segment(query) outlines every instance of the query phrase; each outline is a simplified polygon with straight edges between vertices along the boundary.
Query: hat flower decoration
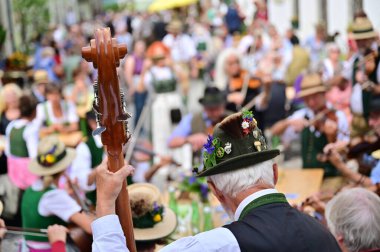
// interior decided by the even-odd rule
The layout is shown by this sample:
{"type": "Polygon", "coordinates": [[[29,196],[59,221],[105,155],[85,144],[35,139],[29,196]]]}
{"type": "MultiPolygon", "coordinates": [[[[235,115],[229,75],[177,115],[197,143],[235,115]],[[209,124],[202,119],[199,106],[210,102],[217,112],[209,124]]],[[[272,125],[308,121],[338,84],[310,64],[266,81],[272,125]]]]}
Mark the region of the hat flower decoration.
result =
{"type": "Polygon", "coordinates": [[[213,136],[209,135],[207,141],[203,147],[203,168],[194,169],[198,177],[213,175],[236,170],[246,168],[273,158],[279,154],[279,150],[272,150],[268,149],[265,138],[262,132],[259,128],[252,111],[245,110],[231,115],[226,118],[220,123],[215,126],[213,136]]]}
{"type": "Polygon", "coordinates": [[[158,204],[157,202],[153,202],[153,204],[151,205],[143,199],[138,200],[140,201],[131,202],[131,207],[133,210],[133,223],[136,228],[148,228],[152,227],[157,223],[161,222],[163,218],[163,206],[158,204]]]}
{"type": "Polygon", "coordinates": [[[58,160],[59,162],[60,157],[58,157],[56,153],[57,148],[56,144],[53,148],[46,153],[39,155],[38,160],[40,164],[48,167],[54,165],[58,160]]]}

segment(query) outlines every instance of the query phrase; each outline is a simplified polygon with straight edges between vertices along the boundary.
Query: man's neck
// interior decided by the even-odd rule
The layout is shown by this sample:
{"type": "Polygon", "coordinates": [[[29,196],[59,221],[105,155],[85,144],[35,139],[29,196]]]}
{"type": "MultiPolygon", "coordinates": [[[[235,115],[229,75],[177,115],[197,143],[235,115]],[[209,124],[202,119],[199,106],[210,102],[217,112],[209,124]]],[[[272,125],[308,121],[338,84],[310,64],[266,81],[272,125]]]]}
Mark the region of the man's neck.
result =
{"type": "Polygon", "coordinates": [[[262,190],[269,189],[273,189],[273,187],[266,185],[260,185],[253,187],[243,191],[237,194],[237,196],[231,200],[231,209],[235,214],[236,210],[242,201],[254,193],[255,193],[262,190]]]}

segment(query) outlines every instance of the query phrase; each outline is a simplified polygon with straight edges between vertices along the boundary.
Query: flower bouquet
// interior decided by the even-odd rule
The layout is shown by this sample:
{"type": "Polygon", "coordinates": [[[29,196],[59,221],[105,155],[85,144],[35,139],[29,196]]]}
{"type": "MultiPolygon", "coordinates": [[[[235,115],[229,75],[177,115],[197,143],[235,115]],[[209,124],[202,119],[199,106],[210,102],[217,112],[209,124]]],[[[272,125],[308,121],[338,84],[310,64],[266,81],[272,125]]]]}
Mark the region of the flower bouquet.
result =
{"type": "Polygon", "coordinates": [[[192,176],[185,176],[182,181],[178,186],[178,188],[181,192],[182,197],[180,195],[180,198],[185,198],[183,196],[187,195],[188,197],[189,193],[194,193],[198,194],[202,202],[208,202],[208,195],[209,189],[207,183],[206,178],[202,177],[203,178],[197,178],[194,173],[192,176]]]}

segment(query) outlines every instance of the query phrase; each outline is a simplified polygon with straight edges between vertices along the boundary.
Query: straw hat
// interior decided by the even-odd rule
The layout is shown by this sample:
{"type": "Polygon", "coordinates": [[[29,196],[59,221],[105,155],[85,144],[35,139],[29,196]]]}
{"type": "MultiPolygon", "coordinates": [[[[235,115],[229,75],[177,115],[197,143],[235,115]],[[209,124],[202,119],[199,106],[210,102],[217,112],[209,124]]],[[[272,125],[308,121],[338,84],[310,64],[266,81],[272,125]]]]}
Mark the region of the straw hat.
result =
{"type": "Polygon", "coordinates": [[[41,176],[47,176],[56,174],[67,169],[67,168],[71,163],[74,159],[76,155],[75,149],[70,148],[66,148],[64,144],[60,142],[57,136],[52,135],[46,137],[41,140],[38,146],[38,150],[37,157],[32,160],[29,165],[29,170],[34,174],[41,176]]]}
{"type": "Polygon", "coordinates": [[[177,219],[175,214],[171,209],[162,206],[162,202],[159,189],[154,185],[147,183],[139,183],[128,186],[128,190],[130,199],[134,228],[134,236],[136,241],[154,241],[165,237],[171,234],[175,229],[177,225],[177,219]]]}
{"type": "Polygon", "coordinates": [[[182,31],[183,26],[181,21],[179,20],[172,20],[166,27],[167,32],[172,33],[181,33],[182,31]]]}
{"type": "Polygon", "coordinates": [[[354,38],[355,40],[368,39],[375,38],[379,35],[375,31],[370,20],[368,18],[364,17],[359,17],[357,18],[356,18],[352,26],[353,39],[354,38]]]}
{"type": "Polygon", "coordinates": [[[304,76],[301,83],[301,90],[298,94],[297,97],[300,98],[314,94],[327,91],[326,90],[326,87],[325,87],[319,74],[310,74],[304,76]]]}
{"type": "Polygon", "coordinates": [[[37,84],[45,84],[49,82],[48,72],[44,70],[36,70],[33,75],[34,82],[37,84]]]}

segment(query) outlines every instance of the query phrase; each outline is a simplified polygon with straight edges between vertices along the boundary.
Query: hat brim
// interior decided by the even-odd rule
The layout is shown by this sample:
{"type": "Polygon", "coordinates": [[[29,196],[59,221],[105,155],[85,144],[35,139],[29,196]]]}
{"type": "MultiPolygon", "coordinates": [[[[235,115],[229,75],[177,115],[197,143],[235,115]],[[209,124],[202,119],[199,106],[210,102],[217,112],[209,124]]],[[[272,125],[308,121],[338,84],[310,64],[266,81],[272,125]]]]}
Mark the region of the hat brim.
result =
{"type": "Polygon", "coordinates": [[[65,157],[52,167],[45,167],[39,164],[36,158],[35,158],[30,162],[29,167],[29,171],[34,174],[40,176],[47,176],[56,174],[67,169],[68,167],[73,161],[76,155],[76,153],[75,149],[71,148],[66,148],[66,153],[65,157]]]}
{"type": "Polygon", "coordinates": [[[160,222],[156,224],[151,228],[134,228],[134,237],[136,241],[152,241],[160,239],[168,236],[172,233],[173,233],[177,226],[177,218],[175,214],[170,208],[166,207],[164,209],[164,213],[163,220],[160,222]]]}
{"type": "Polygon", "coordinates": [[[198,100],[200,104],[201,104],[205,107],[216,107],[224,104],[227,102],[224,100],[219,100],[211,101],[207,101],[203,98],[201,98],[198,100]]]}
{"type": "Polygon", "coordinates": [[[166,31],[170,33],[178,33],[182,32],[182,28],[180,27],[172,26],[168,25],[166,28],[166,31]]]}
{"type": "Polygon", "coordinates": [[[353,33],[352,35],[354,40],[356,40],[369,39],[378,37],[378,33],[375,31],[368,31],[370,32],[360,33],[353,33]]]}
{"type": "Polygon", "coordinates": [[[246,168],[253,165],[272,159],[280,154],[280,150],[274,149],[276,150],[268,150],[241,155],[227,160],[220,163],[215,166],[208,169],[199,173],[196,177],[202,177],[214,175],[246,168]]]}
{"type": "Polygon", "coordinates": [[[323,86],[318,86],[316,87],[310,88],[303,90],[302,90],[298,93],[296,97],[299,98],[303,98],[310,95],[318,93],[326,92],[326,88],[323,86]]]}

